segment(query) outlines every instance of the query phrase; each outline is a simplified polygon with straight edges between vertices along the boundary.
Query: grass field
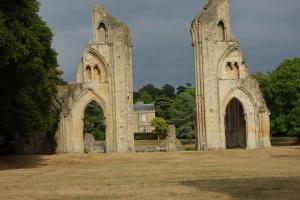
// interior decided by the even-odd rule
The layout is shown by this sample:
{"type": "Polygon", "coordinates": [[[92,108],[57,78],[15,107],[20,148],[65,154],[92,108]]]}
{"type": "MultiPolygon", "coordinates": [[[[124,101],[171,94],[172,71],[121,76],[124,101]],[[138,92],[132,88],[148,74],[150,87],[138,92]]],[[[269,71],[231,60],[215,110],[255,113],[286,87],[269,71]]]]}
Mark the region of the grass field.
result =
{"type": "Polygon", "coordinates": [[[232,200],[295,200],[300,199],[300,147],[277,147],[269,150],[235,150],[216,152],[193,152],[171,153],[150,153],[98,155],[70,155],[36,156],[0,157],[0,200],[9,200],[48,199],[55,200],[81,200],[130,199],[155,200],[161,199],[172,200],[209,200],[213,199],[232,200]]]}
{"type": "MultiPolygon", "coordinates": [[[[149,149],[155,150],[158,146],[159,147],[163,140],[157,141],[159,140],[136,140],[135,143],[135,147],[136,151],[141,152],[145,151],[146,149],[150,150],[149,149]]],[[[195,151],[196,147],[194,139],[191,144],[190,142],[189,144],[188,140],[180,140],[182,143],[186,151],[195,151]]]]}

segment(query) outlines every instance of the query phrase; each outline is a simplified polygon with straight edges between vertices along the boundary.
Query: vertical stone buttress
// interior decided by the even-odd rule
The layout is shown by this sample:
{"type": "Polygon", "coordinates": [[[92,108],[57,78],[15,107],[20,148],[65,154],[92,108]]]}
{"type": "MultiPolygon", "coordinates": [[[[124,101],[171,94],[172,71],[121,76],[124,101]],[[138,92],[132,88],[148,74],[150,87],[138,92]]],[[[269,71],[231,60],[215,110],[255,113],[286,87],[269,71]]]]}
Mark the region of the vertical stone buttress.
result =
{"type": "MultiPolygon", "coordinates": [[[[252,148],[262,147],[259,137],[263,131],[259,129],[259,107],[266,107],[262,97],[256,81],[249,77],[247,66],[238,42],[231,32],[230,25],[230,7],[229,0],[209,0],[201,13],[193,20],[191,28],[192,42],[194,53],[195,74],[196,94],[197,119],[196,134],[198,143],[197,150],[226,149],[224,120],[225,120],[227,102],[226,101],[230,96],[236,94],[235,90],[239,88],[247,94],[236,98],[244,101],[245,113],[251,120],[248,120],[247,129],[248,130],[247,147],[252,148]]],[[[265,121],[264,130],[264,134],[269,135],[266,126],[268,119],[265,110],[264,117],[261,121],[265,121]]],[[[268,136],[266,140],[270,140],[268,136]]]]}
{"type": "Polygon", "coordinates": [[[109,89],[109,93],[111,96],[111,102],[106,102],[112,105],[113,129],[116,145],[116,152],[130,152],[134,151],[134,145],[133,132],[131,122],[133,110],[133,93],[132,70],[132,56],[131,52],[132,44],[130,32],[128,26],[106,12],[102,6],[95,6],[93,9],[93,36],[88,48],[92,48],[101,54],[107,63],[107,68],[110,78],[111,83],[109,89]]]}
{"type": "Polygon", "coordinates": [[[65,153],[72,153],[83,152],[83,115],[86,105],[92,101],[96,101],[101,107],[104,112],[106,129],[106,153],[117,152],[122,153],[134,151],[134,138],[132,125],[133,105],[132,60],[131,50],[132,45],[129,27],[109,14],[101,5],[95,5],[92,10],[92,37],[85,49],[83,55],[77,68],[76,82],[68,85],[66,91],[59,96],[64,105],[62,110],[69,110],[67,115],[61,117],[60,127],[58,135],[58,152],[65,153]]]}

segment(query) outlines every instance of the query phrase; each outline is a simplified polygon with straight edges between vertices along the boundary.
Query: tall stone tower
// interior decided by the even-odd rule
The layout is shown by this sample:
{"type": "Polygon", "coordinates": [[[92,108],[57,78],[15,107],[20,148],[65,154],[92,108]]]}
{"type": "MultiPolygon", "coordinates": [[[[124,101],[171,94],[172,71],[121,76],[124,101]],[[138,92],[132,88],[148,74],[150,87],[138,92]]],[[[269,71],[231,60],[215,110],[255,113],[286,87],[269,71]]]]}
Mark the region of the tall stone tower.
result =
{"type": "Polygon", "coordinates": [[[57,134],[57,141],[58,145],[57,150],[58,153],[68,153],[83,152],[84,148],[83,139],[84,135],[83,130],[83,114],[86,107],[91,101],[97,102],[103,110],[105,118],[106,134],[106,152],[130,152],[134,151],[134,139],[131,121],[133,117],[133,100],[132,71],[131,38],[129,28],[123,23],[105,11],[101,5],[95,5],[92,10],[92,37],[89,43],[84,50],[83,55],[77,68],[76,83],[69,84],[67,87],[60,88],[57,103],[61,111],[59,127],[57,134]]]}
{"type": "Polygon", "coordinates": [[[198,142],[197,146],[198,150],[207,150],[233,148],[263,148],[270,147],[269,128],[269,112],[259,88],[258,83],[249,75],[247,65],[239,44],[231,32],[230,23],[230,5],[229,0],[209,0],[203,11],[196,17],[192,23],[191,32],[194,51],[195,74],[197,109],[197,136],[198,142]]]}

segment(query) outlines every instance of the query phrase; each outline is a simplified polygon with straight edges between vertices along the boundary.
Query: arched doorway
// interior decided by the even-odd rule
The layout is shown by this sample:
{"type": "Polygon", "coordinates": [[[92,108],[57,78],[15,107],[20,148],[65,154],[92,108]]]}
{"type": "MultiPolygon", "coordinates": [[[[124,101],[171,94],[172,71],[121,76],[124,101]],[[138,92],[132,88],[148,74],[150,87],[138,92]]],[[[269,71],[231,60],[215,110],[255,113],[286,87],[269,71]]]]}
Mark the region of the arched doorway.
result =
{"type": "Polygon", "coordinates": [[[229,103],[226,110],[225,125],[226,144],[226,148],[228,149],[239,148],[246,148],[246,123],[245,119],[243,106],[239,100],[235,98],[233,98],[229,103]]]}
{"type": "Polygon", "coordinates": [[[84,113],[84,122],[83,131],[84,137],[83,135],[84,145],[84,152],[88,153],[91,152],[98,152],[98,153],[102,152],[106,152],[106,131],[105,118],[104,113],[101,107],[97,102],[93,101],[86,106],[84,113]]]}

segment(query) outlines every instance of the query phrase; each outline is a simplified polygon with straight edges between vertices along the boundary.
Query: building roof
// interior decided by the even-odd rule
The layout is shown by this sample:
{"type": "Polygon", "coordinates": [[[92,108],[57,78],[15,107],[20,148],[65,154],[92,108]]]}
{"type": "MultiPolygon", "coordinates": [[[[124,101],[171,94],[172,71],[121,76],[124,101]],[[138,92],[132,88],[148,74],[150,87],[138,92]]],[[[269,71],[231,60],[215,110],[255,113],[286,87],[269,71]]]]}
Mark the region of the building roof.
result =
{"type": "Polygon", "coordinates": [[[155,111],[155,107],[154,104],[134,104],[133,107],[134,112],[153,112],[155,111]]]}

